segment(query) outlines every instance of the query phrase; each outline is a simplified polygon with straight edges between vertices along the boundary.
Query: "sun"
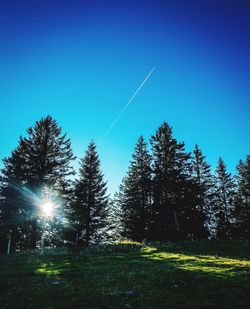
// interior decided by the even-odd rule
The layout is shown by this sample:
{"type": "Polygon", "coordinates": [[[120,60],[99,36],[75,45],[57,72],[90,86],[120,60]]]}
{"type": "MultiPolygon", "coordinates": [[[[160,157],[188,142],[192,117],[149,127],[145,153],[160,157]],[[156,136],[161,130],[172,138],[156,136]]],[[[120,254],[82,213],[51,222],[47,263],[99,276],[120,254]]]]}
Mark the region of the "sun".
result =
{"type": "Polygon", "coordinates": [[[52,217],[55,206],[55,205],[52,201],[46,200],[48,201],[43,202],[40,206],[42,214],[46,217],[52,217]]]}

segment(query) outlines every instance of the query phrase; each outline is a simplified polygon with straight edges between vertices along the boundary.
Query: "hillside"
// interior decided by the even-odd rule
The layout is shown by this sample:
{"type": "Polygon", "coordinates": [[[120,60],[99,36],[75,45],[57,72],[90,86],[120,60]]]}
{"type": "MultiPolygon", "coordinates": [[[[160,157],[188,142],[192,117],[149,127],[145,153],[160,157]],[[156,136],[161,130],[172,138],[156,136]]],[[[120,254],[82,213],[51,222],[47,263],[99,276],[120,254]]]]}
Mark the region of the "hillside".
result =
{"type": "Polygon", "coordinates": [[[250,301],[250,254],[249,249],[244,242],[219,242],[207,241],[202,242],[167,244],[152,244],[146,246],[134,243],[125,243],[110,245],[91,246],[85,249],[78,250],[60,249],[48,249],[43,252],[33,251],[0,257],[0,308],[142,308],[248,308],[250,301]]]}

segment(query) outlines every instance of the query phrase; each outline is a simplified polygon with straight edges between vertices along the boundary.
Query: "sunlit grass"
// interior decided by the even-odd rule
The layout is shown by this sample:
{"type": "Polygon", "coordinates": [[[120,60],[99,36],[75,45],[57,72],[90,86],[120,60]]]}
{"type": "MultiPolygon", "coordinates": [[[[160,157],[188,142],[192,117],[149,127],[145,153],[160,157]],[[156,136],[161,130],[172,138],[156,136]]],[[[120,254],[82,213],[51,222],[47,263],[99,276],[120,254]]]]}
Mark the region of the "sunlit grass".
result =
{"type": "Polygon", "coordinates": [[[221,257],[209,255],[189,255],[176,253],[172,253],[161,251],[154,247],[147,247],[142,249],[142,256],[148,259],[168,262],[171,261],[175,261],[175,268],[190,271],[197,271],[201,272],[210,273],[214,275],[224,275],[235,276],[250,272],[250,261],[244,260],[221,257]]]}
{"type": "Polygon", "coordinates": [[[0,308],[14,308],[17,301],[21,307],[44,308],[69,308],[73,306],[77,308],[146,308],[201,308],[200,304],[207,308],[248,308],[250,284],[250,270],[249,249],[241,243],[202,243],[156,244],[146,245],[135,242],[125,242],[112,245],[99,245],[77,250],[63,249],[56,249],[30,252],[14,255],[0,257],[0,308]]]}
{"type": "Polygon", "coordinates": [[[119,245],[134,245],[141,246],[141,243],[140,243],[136,241],[128,240],[125,240],[121,241],[117,241],[116,244],[119,245]]]}
{"type": "MultiPolygon", "coordinates": [[[[72,268],[80,269],[89,268],[87,269],[107,268],[111,268],[121,263],[130,264],[143,263],[142,257],[143,258],[154,261],[164,262],[166,268],[183,269],[183,270],[201,272],[210,273],[214,275],[241,275],[250,272],[250,261],[244,260],[221,257],[209,255],[191,255],[168,252],[162,251],[155,247],[141,247],[141,249],[133,255],[124,259],[124,255],[108,256],[95,256],[92,261],[86,262],[81,261],[76,264],[68,261],[64,262],[50,263],[43,263],[36,271],[37,273],[47,275],[56,275],[74,269],[72,268]]],[[[139,243],[132,242],[128,244],[134,244],[139,245],[139,243]]],[[[128,245],[127,241],[124,245],[128,245]]]]}
{"type": "Polygon", "coordinates": [[[48,275],[46,276],[53,275],[57,275],[61,273],[66,271],[67,269],[71,268],[71,263],[67,261],[68,262],[61,262],[55,263],[49,262],[51,263],[45,263],[41,264],[41,265],[36,271],[36,273],[41,274],[48,275]]]}

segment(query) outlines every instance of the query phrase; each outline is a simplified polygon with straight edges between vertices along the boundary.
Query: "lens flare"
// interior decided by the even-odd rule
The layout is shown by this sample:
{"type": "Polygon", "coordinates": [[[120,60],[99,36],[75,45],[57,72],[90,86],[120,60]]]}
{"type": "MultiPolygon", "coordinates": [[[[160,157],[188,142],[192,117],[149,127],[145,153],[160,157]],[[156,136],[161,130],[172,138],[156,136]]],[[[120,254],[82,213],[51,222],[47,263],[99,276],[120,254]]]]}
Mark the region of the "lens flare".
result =
{"type": "Polygon", "coordinates": [[[55,204],[51,201],[46,201],[44,202],[40,205],[40,206],[42,214],[46,217],[52,217],[55,206],[55,204]]]}

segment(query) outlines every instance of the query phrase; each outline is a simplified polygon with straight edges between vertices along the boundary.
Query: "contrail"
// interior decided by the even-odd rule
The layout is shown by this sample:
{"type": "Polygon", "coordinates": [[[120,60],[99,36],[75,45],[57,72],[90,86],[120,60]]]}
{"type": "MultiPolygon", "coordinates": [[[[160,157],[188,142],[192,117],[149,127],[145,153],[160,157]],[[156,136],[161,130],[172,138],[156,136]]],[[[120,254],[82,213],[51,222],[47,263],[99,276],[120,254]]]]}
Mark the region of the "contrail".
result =
{"type": "Polygon", "coordinates": [[[128,107],[137,94],[143,86],[147,80],[151,75],[155,69],[155,67],[154,66],[145,78],[137,89],[129,100],[128,102],[123,108],[115,119],[107,130],[104,134],[103,136],[100,140],[100,142],[106,137],[118,121],[121,117],[122,115],[128,107]]]}

